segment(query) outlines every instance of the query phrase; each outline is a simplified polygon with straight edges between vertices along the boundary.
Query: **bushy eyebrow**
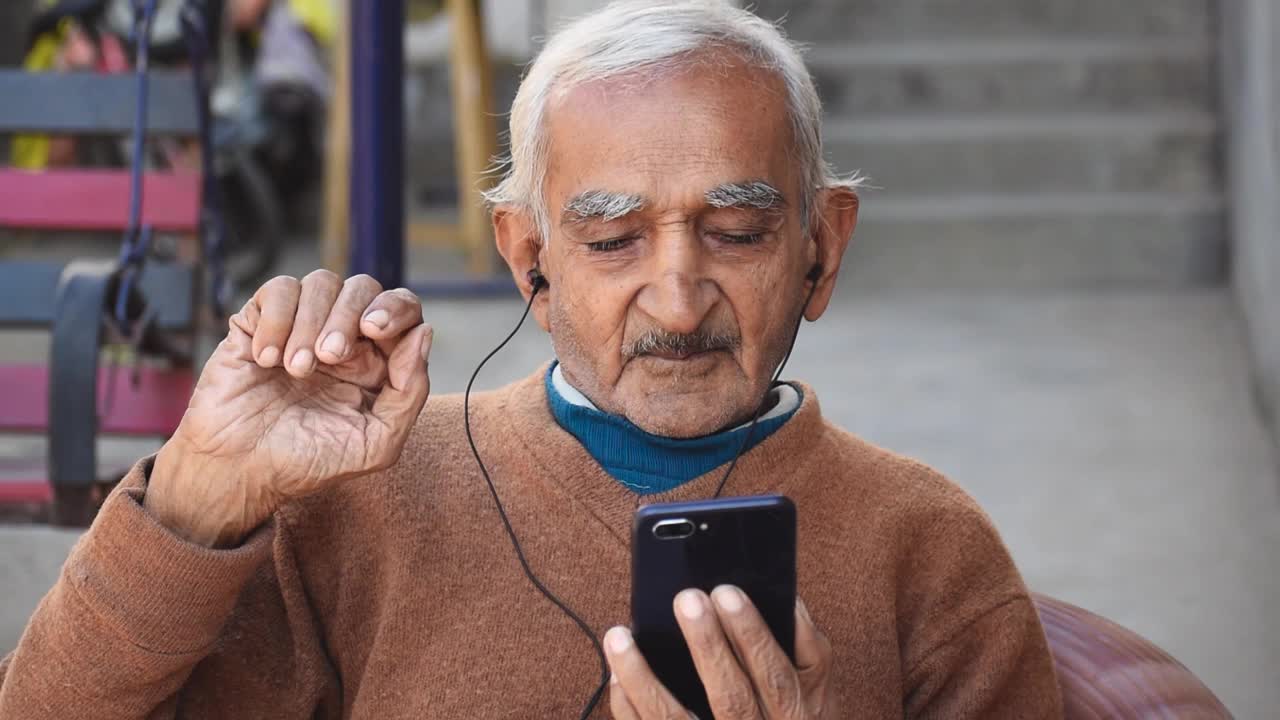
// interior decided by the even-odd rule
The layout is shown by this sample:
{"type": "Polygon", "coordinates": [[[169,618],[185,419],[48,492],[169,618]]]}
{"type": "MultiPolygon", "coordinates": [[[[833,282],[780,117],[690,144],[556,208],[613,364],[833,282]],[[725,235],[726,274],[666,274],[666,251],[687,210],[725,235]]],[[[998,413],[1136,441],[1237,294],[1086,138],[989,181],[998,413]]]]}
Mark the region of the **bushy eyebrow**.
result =
{"type": "MultiPolygon", "coordinates": [[[[565,203],[562,213],[562,223],[576,223],[591,220],[613,221],[645,208],[647,200],[641,195],[599,190],[589,190],[578,194],[565,203]]],[[[776,212],[786,209],[787,203],[783,194],[769,183],[761,180],[725,183],[704,192],[704,199],[707,204],[718,209],[752,209],[776,212]]]]}
{"type": "Polygon", "coordinates": [[[578,222],[586,220],[594,220],[613,221],[644,208],[646,199],[639,195],[596,190],[589,190],[575,196],[566,203],[563,209],[562,222],[578,222]]]}
{"type": "Polygon", "coordinates": [[[709,190],[703,196],[708,205],[719,209],[737,208],[779,211],[785,208],[787,204],[783,194],[767,182],[760,180],[754,180],[745,182],[725,183],[709,190]]]}

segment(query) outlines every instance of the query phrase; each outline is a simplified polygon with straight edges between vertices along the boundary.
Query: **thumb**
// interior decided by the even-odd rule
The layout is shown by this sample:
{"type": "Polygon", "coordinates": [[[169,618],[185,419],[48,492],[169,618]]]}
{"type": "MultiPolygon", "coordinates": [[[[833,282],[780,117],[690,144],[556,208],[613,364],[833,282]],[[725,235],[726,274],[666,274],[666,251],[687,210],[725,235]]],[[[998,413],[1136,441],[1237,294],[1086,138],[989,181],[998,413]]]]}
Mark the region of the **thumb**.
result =
{"type": "Polygon", "coordinates": [[[387,360],[388,381],[374,400],[371,412],[379,432],[377,437],[371,437],[370,455],[381,466],[390,465],[397,457],[429,394],[428,359],[433,336],[433,328],[423,323],[402,337],[387,360]]]}

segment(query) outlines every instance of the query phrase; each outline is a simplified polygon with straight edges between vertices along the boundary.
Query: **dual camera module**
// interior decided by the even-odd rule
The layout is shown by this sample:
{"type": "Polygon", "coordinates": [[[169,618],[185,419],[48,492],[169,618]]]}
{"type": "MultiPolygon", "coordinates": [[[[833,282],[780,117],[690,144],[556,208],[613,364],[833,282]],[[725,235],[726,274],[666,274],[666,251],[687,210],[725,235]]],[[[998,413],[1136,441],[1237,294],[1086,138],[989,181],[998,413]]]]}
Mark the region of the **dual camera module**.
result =
{"type": "Polygon", "coordinates": [[[706,522],[697,523],[693,520],[685,518],[672,518],[661,520],[653,525],[652,530],[654,537],[660,540],[679,540],[689,538],[699,531],[706,532],[710,528],[706,522]]]}

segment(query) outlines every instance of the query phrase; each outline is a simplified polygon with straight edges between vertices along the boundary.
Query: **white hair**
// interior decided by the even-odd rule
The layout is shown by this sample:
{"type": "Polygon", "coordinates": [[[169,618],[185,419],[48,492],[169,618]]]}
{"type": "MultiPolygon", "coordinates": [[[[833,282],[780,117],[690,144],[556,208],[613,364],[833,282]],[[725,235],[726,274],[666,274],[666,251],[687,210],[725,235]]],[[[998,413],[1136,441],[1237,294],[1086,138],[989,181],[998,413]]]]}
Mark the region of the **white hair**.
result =
{"type": "Polygon", "coordinates": [[[554,34],[525,73],[510,113],[510,155],[501,162],[506,171],[498,185],[483,195],[492,205],[507,204],[531,212],[544,239],[550,238],[550,218],[543,194],[550,145],[546,125],[547,109],[552,99],[581,84],[647,71],[656,74],[700,62],[703,52],[722,48],[735,52],[751,66],[776,74],[784,83],[793,134],[792,154],[800,170],[802,221],[808,226],[816,192],[824,188],[844,187],[855,189],[862,183],[860,177],[840,178],[823,158],[821,131],[821,103],[798,46],[787,39],[778,26],[723,0],[621,0],[576,20],[554,34]]]}

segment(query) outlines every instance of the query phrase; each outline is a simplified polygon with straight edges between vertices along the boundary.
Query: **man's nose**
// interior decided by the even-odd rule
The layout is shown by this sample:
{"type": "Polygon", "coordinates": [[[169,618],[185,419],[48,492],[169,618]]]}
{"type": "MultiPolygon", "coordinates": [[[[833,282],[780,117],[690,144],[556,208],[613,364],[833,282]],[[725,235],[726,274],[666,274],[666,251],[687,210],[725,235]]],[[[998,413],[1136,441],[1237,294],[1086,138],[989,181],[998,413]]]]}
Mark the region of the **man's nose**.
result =
{"type": "Polygon", "coordinates": [[[653,278],[640,293],[637,300],[639,309],[653,319],[657,325],[668,332],[685,334],[697,332],[716,301],[717,294],[715,282],[705,277],[695,240],[669,244],[656,254],[653,278]]]}

